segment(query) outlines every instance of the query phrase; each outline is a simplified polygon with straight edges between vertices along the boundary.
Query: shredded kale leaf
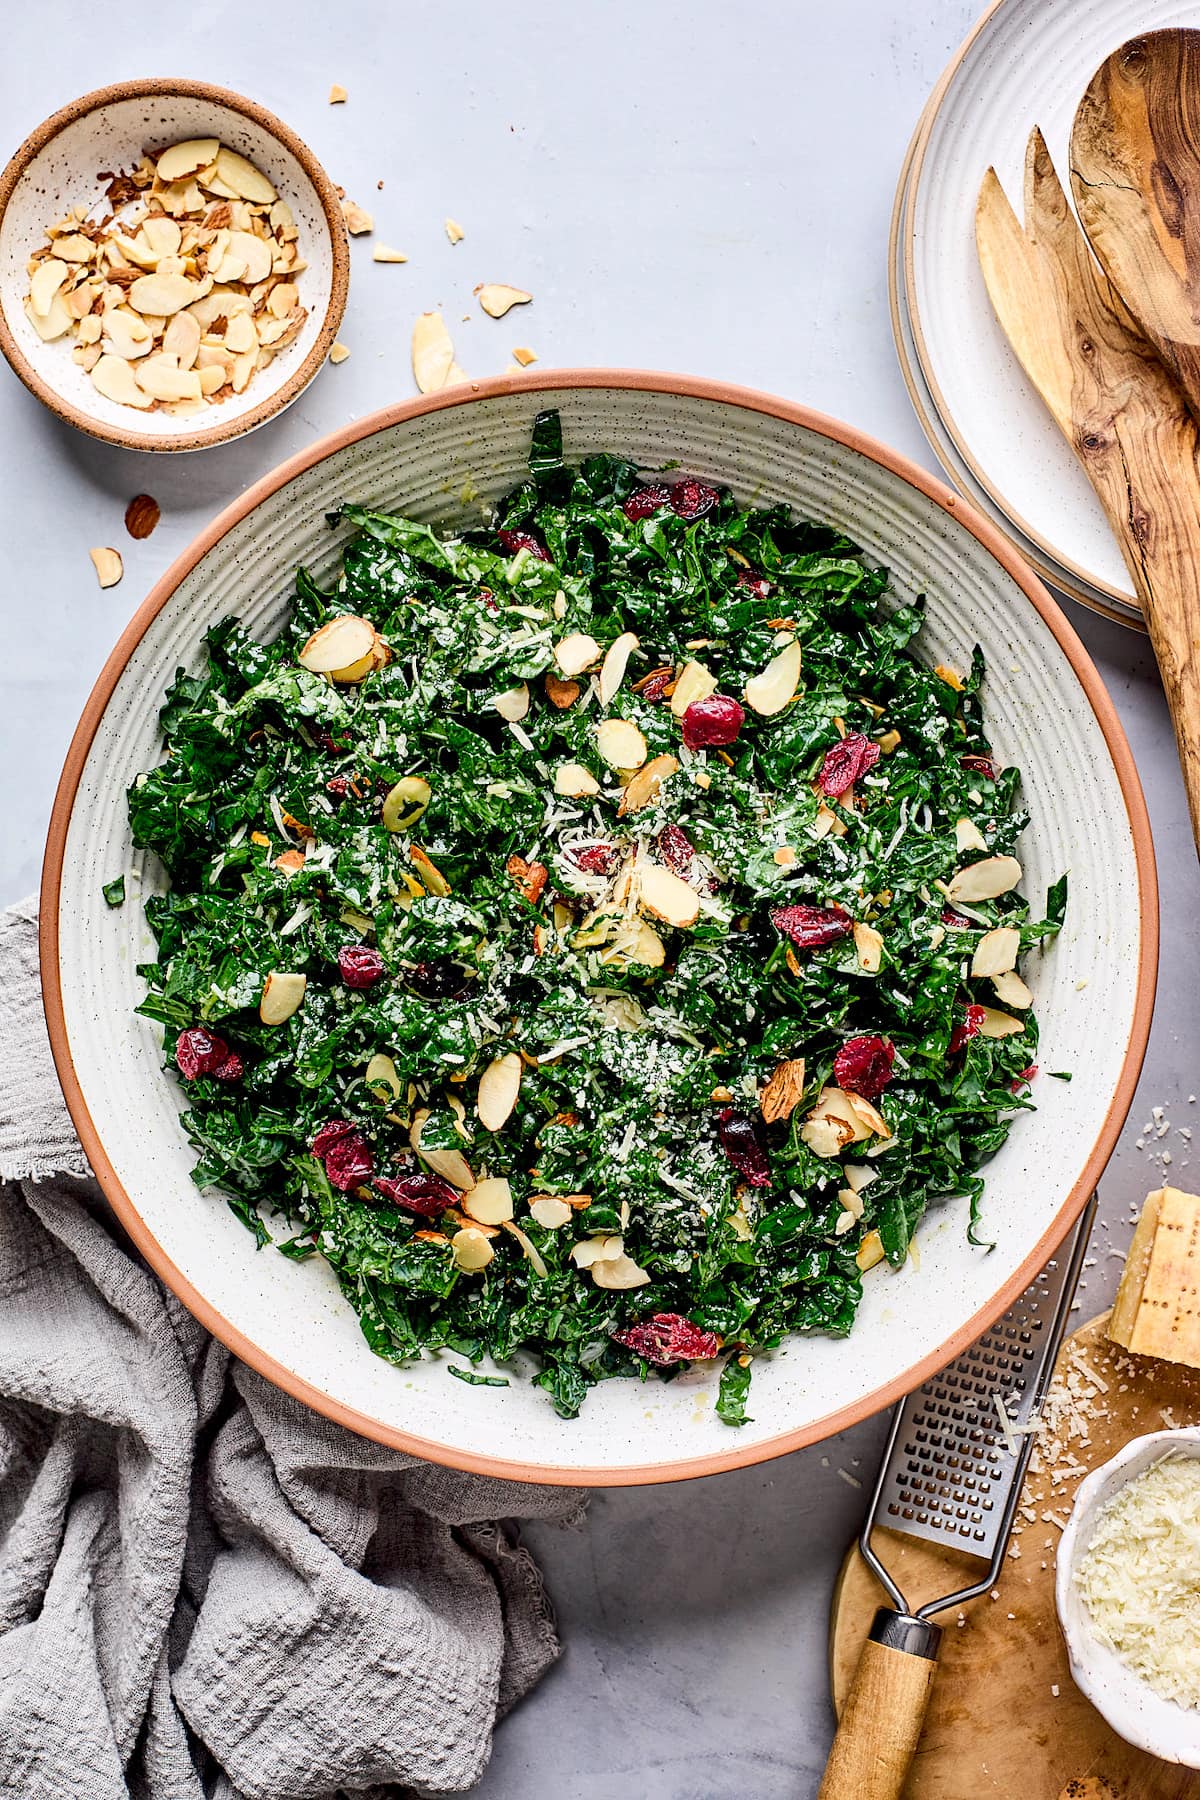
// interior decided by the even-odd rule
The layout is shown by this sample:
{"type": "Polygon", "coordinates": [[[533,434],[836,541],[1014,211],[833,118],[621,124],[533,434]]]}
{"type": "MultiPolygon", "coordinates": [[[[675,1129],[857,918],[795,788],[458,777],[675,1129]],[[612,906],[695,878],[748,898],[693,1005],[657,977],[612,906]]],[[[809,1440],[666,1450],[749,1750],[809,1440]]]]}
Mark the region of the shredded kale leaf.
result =
{"type": "MultiPolygon", "coordinates": [[[[970,1242],[982,1243],[983,1174],[1036,1079],[1037,1026],[1019,970],[1045,952],[1065,917],[1065,877],[1033,913],[1014,856],[1026,823],[1017,770],[996,764],[985,727],[983,657],[962,672],[927,666],[917,654],[923,607],[887,596],[887,577],[833,527],[794,519],[786,507],[749,508],[677,471],[649,478],[615,454],[565,463],[560,419],[548,412],[534,426],[528,475],[486,528],[444,538],[428,525],[348,505],[330,522],[353,530],[328,591],[301,569],[287,626],[266,646],[230,617],[210,631],[205,668],[176,674],[161,712],[164,757],[128,793],[133,839],[165,864],[171,886],[145,903],[157,947],[139,1012],[164,1027],[166,1063],[184,1084],[197,1186],[221,1192],[258,1239],[292,1258],[326,1257],[376,1353],[397,1363],[442,1350],[519,1371],[569,1419],[595,1382],[725,1356],[716,1411],[730,1425],[744,1424],[753,1359],[796,1336],[850,1332],[864,1284],[903,1264],[929,1207],[958,1204],[970,1242]],[[332,670],[313,637],[341,618],[352,662],[332,670]]],[[[497,1386],[508,1378],[446,1365],[454,1378],[497,1386]]]]}
{"type": "Polygon", "coordinates": [[[126,896],[125,887],[125,876],[122,874],[110,882],[103,884],[101,890],[103,897],[110,908],[116,908],[123,904],[126,896]]]}

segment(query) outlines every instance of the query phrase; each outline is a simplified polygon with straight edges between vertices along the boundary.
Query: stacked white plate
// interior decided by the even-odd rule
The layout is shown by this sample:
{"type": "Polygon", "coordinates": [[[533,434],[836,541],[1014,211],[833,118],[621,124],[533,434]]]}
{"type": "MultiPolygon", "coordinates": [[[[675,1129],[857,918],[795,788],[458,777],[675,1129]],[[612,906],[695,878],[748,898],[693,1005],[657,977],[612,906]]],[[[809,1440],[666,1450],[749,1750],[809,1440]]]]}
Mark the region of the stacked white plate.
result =
{"type": "Polygon", "coordinates": [[[1142,619],[1119,550],[1082,470],[1020,367],[992,313],[977,261],[974,231],[975,199],[990,164],[1020,213],[1025,147],[1031,128],[1040,124],[1061,178],[1069,190],[1068,145],[1074,112],[1092,76],[1108,54],[1137,34],[1176,25],[1200,27],[1200,4],[1143,0],[995,0],[944,71],[921,117],[901,171],[893,214],[889,267],[893,328],[904,378],[929,442],[954,485],[1000,528],[1047,581],[1084,604],[1139,629],[1142,619]]]}

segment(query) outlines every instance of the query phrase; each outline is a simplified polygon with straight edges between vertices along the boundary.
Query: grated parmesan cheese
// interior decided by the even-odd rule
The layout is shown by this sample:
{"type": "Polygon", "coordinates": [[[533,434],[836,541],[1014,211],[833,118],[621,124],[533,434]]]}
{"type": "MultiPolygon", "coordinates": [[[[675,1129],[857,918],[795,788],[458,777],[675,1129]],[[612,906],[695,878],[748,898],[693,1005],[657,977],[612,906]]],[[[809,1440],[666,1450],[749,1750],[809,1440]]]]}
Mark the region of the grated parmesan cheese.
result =
{"type": "Polygon", "coordinates": [[[1097,1637],[1156,1692],[1187,1707],[1200,1709],[1200,1458],[1168,1454],[1126,1484],[1100,1512],[1089,1545],[1076,1570],[1075,1579],[1097,1637]]]}

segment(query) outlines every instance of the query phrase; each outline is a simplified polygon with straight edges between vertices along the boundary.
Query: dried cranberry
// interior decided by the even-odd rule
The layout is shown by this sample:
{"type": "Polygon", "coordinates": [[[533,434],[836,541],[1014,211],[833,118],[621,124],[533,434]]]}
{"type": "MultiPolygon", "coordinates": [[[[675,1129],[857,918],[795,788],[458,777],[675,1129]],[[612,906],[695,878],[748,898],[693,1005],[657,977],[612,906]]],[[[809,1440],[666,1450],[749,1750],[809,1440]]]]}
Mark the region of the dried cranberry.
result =
{"type": "Polygon", "coordinates": [[[448,1207],[456,1204],[459,1197],[455,1190],[439,1176],[429,1171],[415,1171],[402,1177],[377,1177],[372,1180],[371,1186],[386,1199],[426,1218],[436,1217],[448,1207]]]}
{"type": "Polygon", "coordinates": [[[744,708],[735,698],[715,692],[705,698],[692,702],[685,710],[682,720],[683,741],[690,750],[730,744],[736,740],[745,719],[744,708]]]}
{"type": "Polygon", "coordinates": [[[323,1162],[330,1184],[344,1193],[363,1183],[371,1177],[374,1167],[372,1153],[361,1133],[344,1120],[329,1121],[318,1131],[311,1146],[313,1155],[323,1162]]]}
{"type": "Polygon", "coordinates": [[[406,979],[409,986],[419,997],[431,1001],[456,998],[465,992],[475,978],[474,972],[448,957],[417,962],[408,973],[406,979]]]}
{"type": "Polygon", "coordinates": [[[773,584],[763,576],[759,575],[748,569],[740,569],[738,575],[738,585],[747,589],[757,598],[766,600],[774,591],[773,584]]]}
{"type": "Polygon", "coordinates": [[[503,548],[512,555],[524,550],[541,560],[549,562],[553,560],[545,546],[529,532],[512,530],[498,530],[496,534],[503,548]]]}
{"type": "Polygon", "coordinates": [[[664,698],[665,690],[675,682],[675,673],[673,667],[656,672],[638,685],[637,690],[641,699],[649,703],[658,703],[664,698]]]}
{"type": "Polygon", "coordinates": [[[822,793],[830,797],[841,797],[859,777],[868,771],[880,760],[880,745],[860,732],[850,734],[827,751],[818,778],[818,785],[822,793]]]}
{"type": "Polygon", "coordinates": [[[943,908],[940,915],[941,923],[947,928],[953,930],[973,929],[972,921],[967,918],[955,909],[948,906],[943,908]]]}
{"type": "Polygon", "coordinates": [[[632,522],[637,522],[653,514],[671,502],[671,491],[665,483],[652,483],[634,491],[623,503],[623,510],[627,518],[632,522]]]}
{"type": "Polygon", "coordinates": [[[747,1116],[734,1113],[731,1108],[725,1108],[718,1116],[718,1137],[722,1148],[731,1163],[754,1187],[770,1186],[771,1178],[767,1153],[758,1136],[754,1122],[747,1116]]]}
{"type": "Polygon", "coordinates": [[[350,749],[351,745],[349,741],[336,740],[327,728],[317,728],[315,734],[318,744],[329,754],[340,754],[350,749]]]}
{"type": "Polygon", "coordinates": [[[185,1079],[191,1081],[202,1075],[212,1075],[219,1079],[234,1080],[242,1073],[241,1060],[230,1049],[223,1039],[201,1027],[182,1030],[177,1037],[175,1053],[177,1067],[185,1079]],[[231,1061],[237,1063],[236,1072],[222,1073],[224,1066],[231,1061]]]}
{"type": "Polygon", "coordinates": [[[670,504],[674,512],[685,521],[694,521],[710,511],[719,499],[718,491],[693,477],[683,477],[672,485],[670,492],[670,504]]]}
{"type": "Polygon", "coordinates": [[[678,1362],[713,1358],[720,1352],[720,1341],[716,1334],[703,1330],[681,1315],[670,1313],[657,1313],[646,1320],[612,1333],[612,1338],[648,1362],[658,1367],[666,1367],[678,1362]]]}
{"type": "Polygon", "coordinates": [[[978,754],[965,754],[960,757],[960,766],[966,770],[977,772],[993,782],[996,778],[996,767],[993,759],[989,756],[978,754]]]}
{"type": "Polygon", "coordinates": [[[326,784],[326,792],[338,799],[342,799],[346,797],[349,791],[350,785],[350,778],[341,774],[329,779],[326,784]]]}
{"type": "Polygon", "coordinates": [[[366,945],[359,944],[341,947],[337,953],[337,960],[343,983],[350,989],[359,990],[370,988],[383,976],[385,967],[383,960],[378,951],[366,945]]]}
{"type": "Polygon", "coordinates": [[[573,859],[576,865],[581,871],[607,876],[612,872],[619,858],[619,852],[615,845],[598,843],[574,850],[573,859]]]}
{"type": "Polygon", "coordinates": [[[772,909],[771,919],[777,930],[801,949],[817,949],[831,945],[850,935],[853,929],[853,920],[841,906],[822,907],[803,903],[772,909]]]}
{"type": "Polygon", "coordinates": [[[891,1042],[879,1036],[866,1035],[850,1039],[840,1047],[835,1057],[833,1068],[836,1083],[843,1090],[857,1094],[870,1101],[875,1102],[892,1079],[895,1051],[891,1042]]]}
{"type": "Polygon", "coordinates": [[[948,1055],[956,1055],[972,1037],[977,1035],[986,1016],[986,1008],[976,1004],[969,1004],[965,1009],[963,1020],[954,1027],[948,1045],[948,1055]]]}
{"type": "Polygon", "coordinates": [[[240,1055],[231,1051],[218,1066],[211,1071],[213,1078],[217,1080],[230,1083],[240,1080],[244,1072],[244,1064],[240,1055]]]}
{"type": "Polygon", "coordinates": [[[688,836],[678,825],[671,824],[664,827],[658,835],[657,844],[663,862],[678,875],[686,877],[694,860],[695,850],[688,836]]]}
{"type": "Polygon", "coordinates": [[[1028,1086],[1038,1074],[1039,1066],[1035,1063],[1029,1065],[1021,1071],[1017,1075],[1010,1084],[1011,1091],[1018,1093],[1022,1087],[1028,1086]]]}

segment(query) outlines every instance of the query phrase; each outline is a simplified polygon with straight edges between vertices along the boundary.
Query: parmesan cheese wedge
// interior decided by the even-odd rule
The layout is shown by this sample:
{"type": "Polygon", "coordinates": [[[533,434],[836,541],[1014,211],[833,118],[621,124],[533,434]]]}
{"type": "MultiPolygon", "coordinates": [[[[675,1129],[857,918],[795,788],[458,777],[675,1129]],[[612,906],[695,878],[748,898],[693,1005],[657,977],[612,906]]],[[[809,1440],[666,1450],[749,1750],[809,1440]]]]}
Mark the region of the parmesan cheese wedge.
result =
{"type": "Polygon", "coordinates": [[[1133,1238],[1107,1330],[1108,1338],[1133,1352],[1200,1367],[1200,1197],[1167,1187],[1148,1194],[1133,1238]]]}

